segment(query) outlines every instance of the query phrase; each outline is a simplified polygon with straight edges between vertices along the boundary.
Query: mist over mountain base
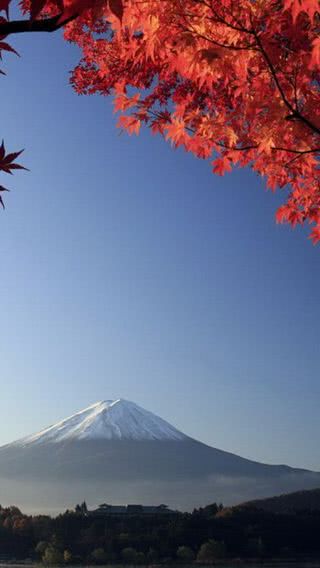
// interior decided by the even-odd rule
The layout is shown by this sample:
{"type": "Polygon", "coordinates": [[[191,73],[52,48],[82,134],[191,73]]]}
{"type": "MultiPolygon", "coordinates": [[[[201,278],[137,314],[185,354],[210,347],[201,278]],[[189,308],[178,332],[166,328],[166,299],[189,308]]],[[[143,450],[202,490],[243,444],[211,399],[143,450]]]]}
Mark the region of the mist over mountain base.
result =
{"type": "Polygon", "coordinates": [[[93,508],[101,503],[119,504],[134,503],[158,505],[165,502],[170,508],[187,511],[216,502],[231,505],[249,500],[302,489],[320,487],[320,474],[303,470],[257,463],[205,445],[192,439],[181,441],[86,440],[53,444],[42,444],[22,447],[8,446],[0,450],[0,503],[4,505],[15,504],[28,513],[41,512],[55,514],[74,507],[76,503],[86,500],[88,506],[93,508]]]}
{"type": "MultiPolygon", "coordinates": [[[[131,504],[135,503],[148,505],[153,504],[158,505],[162,503],[168,504],[170,508],[182,511],[191,511],[195,508],[203,507],[213,502],[221,502],[226,505],[234,505],[258,496],[261,498],[292,491],[301,484],[283,479],[282,483],[272,484],[266,480],[246,479],[219,478],[198,480],[199,486],[192,480],[187,480],[183,482],[173,481],[169,484],[157,481],[147,480],[139,483],[95,482],[90,484],[75,480],[71,483],[41,481],[35,482],[29,480],[23,481],[0,479],[0,501],[3,506],[16,505],[24,512],[32,514],[38,513],[55,514],[74,508],[75,504],[79,503],[85,500],[90,508],[94,508],[101,503],[106,502],[112,504],[131,504]]],[[[303,486],[310,489],[320,483],[309,480],[303,486]]]]}

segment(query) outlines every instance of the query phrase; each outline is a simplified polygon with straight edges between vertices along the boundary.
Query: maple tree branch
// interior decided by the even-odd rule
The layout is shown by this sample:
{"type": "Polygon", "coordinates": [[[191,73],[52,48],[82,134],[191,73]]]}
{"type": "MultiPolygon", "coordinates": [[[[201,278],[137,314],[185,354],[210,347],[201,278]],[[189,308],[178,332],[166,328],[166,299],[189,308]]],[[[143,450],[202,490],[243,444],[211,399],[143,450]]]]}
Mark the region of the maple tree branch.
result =
{"type": "MultiPolygon", "coordinates": [[[[232,11],[229,11],[230,16],[234,19],[237,25],[233,24],[229,22],[219,14],[215,11],[214,11],[212,6],[211,5],[211,10],[214,15],[214,16],[218,22],[223,23],[225,26],[237,31],[248,34],[253,35],[254,35],[253,29],[249,29],[243,26],[240,21],[236,18],[232,11]]],[[[215,21],[214,19],[211,20],[215,21]]]]}
{"type": "MultiPolygon", "coordinates": [[[[226,27],[252,35],[255,38],[257,47],[253,44],[249,44],[246,46],[234,46],[222,44],[198,33],[197,31],[187,30],[220,47],[239,50],[260,50],[263,57],[274,80],[283,102],[290,112],[290,114],[285,118],[288,120],[299,120],[315,133],[320,134],[320,129],[299,111],[297,96],[296,75],[293,87],[294,88],[295,108],[294,107],[287,98],[277,75],[276,71],[270,58],[262,43],[261,39],[259,35],[252,25],[252,29],[248,29],[242,26],[232,12],[231,15],[237,23],[237,26],[234,25],[227,21],[220,15],[213,11],[214,16],[216,20],[224,24],[226,27]]],[[[199,2],[208,6],[205,0],[196,0],[199,2]]]]}
{"type": "MultiPolygon", "coordinates": [[[[300,150],[282,147],[276,146],[271,146],[271,151],[281,151],[291,153],[296,155],[295,159],[304,155],[311,154],[320,153],[320,148],[313,148],[306,150],[300,150]]],[[[248,151],[254,149],[258,149],[259,144],[240,147],[235,147],[229,146],[223,143],[224,142],[219,142],[218,145],[227,150],[238,151],[248,151]]]]}
{"type": "Polygon", "coordinates": [[[63,14],[59,14],[53,17],[37,20],[16,20],[1,22],[0,25],[0,36],[7,36],[11,34],[23,33],[42,32],[52,32],[56,31],[77,17],[78,15],[76,14],[69,18],[65,20],[60,21],[61,15],[63,14]]]}
{"type": "Polygon", "coordinates": [[[286,148],[280,147],[271,147],[272,151],[273,150],[283,151],[296,154],[301,156],[302,155],[315,153],[319,153],[320,152],[320,148],[314,148],[306,150],[299,150],[286,148]]]}
{"type": "Polygon", "coordinates": [[[260,49],[262,55],[273,78],[277,88],[283,101],[283,102],[290,112],[287,118],[288,120],[292,120],[296,119],[301,121],[313,131],[320,135],[320,129],[315,125],[307,118],[297,109],[295,109],[287,98],[281,85],[278,77],[274,67],[270,58],[262,43],[260,38],[257,32],[254,32],[254,36],[260,49]]]}
{"type": "MultiPolygon", "coordinates": [[[[271,149],[273,151],[281,151],[293,154],[295,154],[294,158],[288,162],[288,164],[300,158],[305,155],[312,154],[316,154],[320,153],[320,147],[313,148],[305,150],[301,150],[282,147],[276,146],[272,146],[271,149]]],[[[223,142],[219,142],[215,141],[217,145],[226,150],[236,151],[243,152],[258,149],[259,145],[258,144],[245,146],[241,147],[235,147],[229,146],[223,142]]],[[[160,113],[154,110],[148,109],[147,113],[157,119],[165,119],[167,122],[167,118],[160,112],[160,113]]],[[[194,129],[185,125],[185,130],[189,132],[194,135],[196,133],[194,129]]]]}
{"type": "Polygon", "coordinates": [[[195,29],[193,28],[191,29],[187,27],[180,25],[179,27],[184,31],[196,36],[209,42],[218,47],[219,47],[232,50],[254,50],[259,51],[255,44],[248,44],[244,46],[239,45],[225,44],[211,38],[199,32],[195,29]]]}

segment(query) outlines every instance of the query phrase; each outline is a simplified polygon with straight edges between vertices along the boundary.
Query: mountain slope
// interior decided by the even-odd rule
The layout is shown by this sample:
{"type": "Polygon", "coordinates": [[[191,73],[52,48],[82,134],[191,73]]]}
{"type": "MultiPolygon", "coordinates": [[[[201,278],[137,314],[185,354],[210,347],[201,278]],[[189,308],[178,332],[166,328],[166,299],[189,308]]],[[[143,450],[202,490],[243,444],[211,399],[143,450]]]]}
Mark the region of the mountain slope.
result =
{"type": "Polygon", "coordinates": [[[320,488],[307,490],[284,494],[264,499],[250,501],[243,504],[246,507],[252,507],[276,513],[287,513],[297,511],[320,511],[320,488]]]}
{"type": "Polygon", "coordinates": [[[284,466],[262,464],[206,445],[187,436],[160,418],[133,403],[119,399],[97,403],[52,426],[32,435],[0,448],[0,502],[8,504],[14,502],[30,510],[55,510],[73,505],[80,500],[87,499],[89,503],[114,502],[166,503],[171,506],[183,509],[190,509],[216,501],[232,504],[281,493],[320,486],[320,474],[284,466]]]}
{"type": "Polygon", "coordinates": [[[161,418],[129,401],[119,399],[114,401],[110,400],[98,402],[50,427],[14,443],[15,446],[27,446],[36,444],[65,442],[75,440],[123,440],[181,440],[187,437],[161,418]]]}

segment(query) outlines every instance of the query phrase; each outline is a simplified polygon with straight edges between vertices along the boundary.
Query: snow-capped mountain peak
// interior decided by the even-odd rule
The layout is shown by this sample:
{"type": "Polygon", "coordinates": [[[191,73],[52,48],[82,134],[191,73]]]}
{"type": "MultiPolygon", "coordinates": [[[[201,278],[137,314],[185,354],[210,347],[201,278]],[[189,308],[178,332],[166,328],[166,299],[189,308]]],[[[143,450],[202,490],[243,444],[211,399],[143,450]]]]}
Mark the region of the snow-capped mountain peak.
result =
{"type": "Polygon", "coordinates": [[[161,418],[132,402],[122,399],[108,400],[98,402],[75,414],[39,432],[15,442],[14,446],[28,446],[32,444],[53,443],[81,440],[96,440],[100,439],[111,440],[185,440],[186,436],[161,418]]]}

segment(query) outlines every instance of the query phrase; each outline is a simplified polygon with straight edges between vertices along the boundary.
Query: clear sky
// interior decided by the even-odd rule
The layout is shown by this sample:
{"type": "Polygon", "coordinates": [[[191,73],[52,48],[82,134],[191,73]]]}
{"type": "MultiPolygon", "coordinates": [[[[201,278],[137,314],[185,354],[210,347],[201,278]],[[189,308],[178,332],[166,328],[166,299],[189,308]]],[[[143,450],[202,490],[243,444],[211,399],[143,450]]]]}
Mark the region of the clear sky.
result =
{"type": "Polygon", "coordinates": [[[10,38],[22,56],[7,55],[3,64],[8,76],[0,78],[2,93],[1,132],[9,149],[27,148],[21,161],[32,171],[0,178],[13,191],[6,196],[6,212],[0,212],[1,279],[0,358],[0,443],[4,443],[44,427],[100,399],[124,397],[154,411],[188,434],[210,444],[261,461],[320,469],[319,444],[320,417],[319,396],[320,247],[313,247],[304,232],[274,225],[274,212],[282,197],[265,191],[263,181],[248,171],[237,171],[222,178],[211,175],[210,164],[176,150],[146,131],[138,138],[119,135],[109,99],[77,96],[68,84],[68,73],[77,59],[77,51],[56,34],[10,38]]]}

